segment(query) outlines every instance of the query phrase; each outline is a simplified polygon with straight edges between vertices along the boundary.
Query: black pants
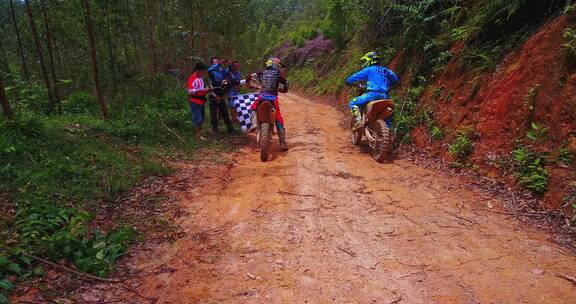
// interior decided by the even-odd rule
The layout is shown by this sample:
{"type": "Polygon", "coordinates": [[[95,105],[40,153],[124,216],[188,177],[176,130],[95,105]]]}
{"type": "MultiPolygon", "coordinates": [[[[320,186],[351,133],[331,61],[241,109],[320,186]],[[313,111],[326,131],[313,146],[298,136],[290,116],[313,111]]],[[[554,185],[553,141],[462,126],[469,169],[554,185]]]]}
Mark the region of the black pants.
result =
{"type": "Polygon", "coordinates": [[[210,96],[210,102],[209,100],[210,108],[210,114],[212,130],[214,132],[218,132],[219,118],[218,116],[220,116],[224,122],[227,128],[228,133],[231,134],[235,131],[229,115],[226,99],[224,98],[218,101],[214,96],[210,96]]]}

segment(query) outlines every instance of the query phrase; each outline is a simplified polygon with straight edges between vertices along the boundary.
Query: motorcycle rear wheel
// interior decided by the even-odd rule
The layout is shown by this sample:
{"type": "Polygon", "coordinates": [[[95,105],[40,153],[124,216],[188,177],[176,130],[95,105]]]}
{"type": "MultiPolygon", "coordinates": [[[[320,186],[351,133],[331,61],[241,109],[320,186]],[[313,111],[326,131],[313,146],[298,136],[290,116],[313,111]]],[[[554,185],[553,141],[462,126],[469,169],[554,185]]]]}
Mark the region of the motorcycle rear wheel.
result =
{"type": "Polygon", "coordinates": [[[269,153],[271,142],[272,132],[270,124],[266,123],[262,123],[260,126],[259,138],[260,148],[260,157],[262,162],[267,162],[269,157],[269,153]]]}
{"type": "Polygon", "coordinates": [[[362,135],[364,131],[364,129],[362,128],[355,131],[354,132],[355,120],[356,119],[352,118],[350,126],[350,131],[351,129],[352,135],[351,133],[352,144],[357,146],[361,145],[362,139],[362,135]]]}
{"type": "Polygon", "coordinates": [[[374,122],[371,127],[372,130],[375,135],[375,142],[371,143],[370,147],[371,157],[378,162],[384,162],[388,158],[391,146],[391,139],[390,130],[387,125],[385,121],[380,119],[374,122]]]}

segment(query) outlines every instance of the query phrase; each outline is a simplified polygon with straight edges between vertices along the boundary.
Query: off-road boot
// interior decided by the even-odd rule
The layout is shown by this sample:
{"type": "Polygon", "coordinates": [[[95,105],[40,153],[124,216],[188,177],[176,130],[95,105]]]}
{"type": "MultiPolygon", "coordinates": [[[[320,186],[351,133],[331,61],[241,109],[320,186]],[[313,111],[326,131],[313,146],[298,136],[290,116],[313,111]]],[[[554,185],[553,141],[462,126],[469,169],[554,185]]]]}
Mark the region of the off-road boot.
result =
{"type": "Polygon", "coordinates": [[[286,136],[286,133],[284,128],[278,128],[277,133],[278,131],[278,135],[280,147],[282,151],[288,151],[288,147],[285,136],[286,136]]]}
{"type": "Polygon", "coordinates": [[[353,115],[354,121],[353,131],[355,131],[362,127],[363,123],[362,118],[359,107],[355,106],[354,105],[351,109],[351,114],[353,115]]]}

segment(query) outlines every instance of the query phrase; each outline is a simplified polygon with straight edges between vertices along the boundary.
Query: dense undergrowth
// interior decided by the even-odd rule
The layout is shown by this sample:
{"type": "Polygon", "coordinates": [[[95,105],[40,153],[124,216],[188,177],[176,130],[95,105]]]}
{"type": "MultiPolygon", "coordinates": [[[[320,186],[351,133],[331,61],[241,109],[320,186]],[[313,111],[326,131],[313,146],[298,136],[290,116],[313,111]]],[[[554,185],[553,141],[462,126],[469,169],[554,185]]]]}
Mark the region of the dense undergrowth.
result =
{"type": "MultiPolygon", "coordinates": [[[[8,91],[16,109],[14,120],[0,120],[0,186],[2,209],[0,216],[0,303],[6,302],[6,295],[16,282],[34,275],[42,275],[43,271],[31,262],[29,255],[46,257],[53,261],[66,260],[80,271],[105,276],[112,271],[116,261],[127,249],[130,242],[137,236],[131,228],[120,223],[110,223],[112,227],[98,227],[91,224],[100,206],[114,201],[148,176],[168,174],[173,170],[162,163],[167,156],[192,157],[199,144],[193,139],[186,96],[181,89],[120,96],[111,101],[111,116],[106,121],[101,118],[93,96],[85,92],[77,92],[64,100],[56,113],[49,113],[41,105],[45,104],[45,92],[39,87],[29,87],[16,81],[8,91]],[[181,136],[182,140],[171,133],[168,128],[181,136]]],[[[174,84],[162,78],[145,80],[144,87],[157,87],[173,88],[174,84]]],[[[218,150],[224,148],[223,143],[211,142],[208,147],[218,150]]]]}

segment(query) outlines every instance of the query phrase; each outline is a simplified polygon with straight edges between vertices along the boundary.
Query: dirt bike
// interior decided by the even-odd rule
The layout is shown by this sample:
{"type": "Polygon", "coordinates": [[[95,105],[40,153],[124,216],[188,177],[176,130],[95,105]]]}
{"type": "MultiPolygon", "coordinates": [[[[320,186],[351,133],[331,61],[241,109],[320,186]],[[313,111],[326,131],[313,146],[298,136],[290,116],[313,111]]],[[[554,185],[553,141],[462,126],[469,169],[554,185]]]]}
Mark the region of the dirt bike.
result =
{"type": "Polygon", "coordinates": [[[360,109],[363,123],[362,123],[361,127],[354,129],[355,121],[353,117],[351,124],[352,136],[352,143],[357,146],[361,145],[362,137],[365,136],[368,142],[370,153],[373,159],[379,162],[384,162],[388,157],[390,153],[392,141],[391,138],[391,131],[386,122],[386,121],[392,117],[393,111],[393,101],[389,99],[387,100],[376,100],[369,103],[360,109]]]}
{"type": "Polygon", "coordinates": [[[261,100],[257,107],[256,114],[258,126],[258,131],[257,140],[259,144],[260,148],[260,155],[261,161],[265,162],[268,161],[276,119],[276,111],[274,106],[274,102],[265,100],[261,100]]]}

